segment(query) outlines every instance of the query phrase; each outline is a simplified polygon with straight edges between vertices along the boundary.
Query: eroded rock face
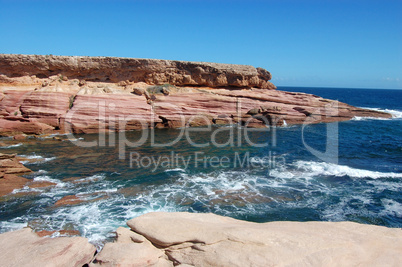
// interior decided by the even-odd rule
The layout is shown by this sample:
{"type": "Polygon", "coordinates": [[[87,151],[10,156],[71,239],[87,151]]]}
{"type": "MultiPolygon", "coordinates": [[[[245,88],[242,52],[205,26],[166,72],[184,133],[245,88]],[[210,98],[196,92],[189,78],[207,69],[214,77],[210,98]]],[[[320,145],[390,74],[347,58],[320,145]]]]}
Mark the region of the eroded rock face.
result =
{"type": "Polygon", "coordinates": [[[35,76],[39,78],[47,78],[54,75],[61,75],[61,81],[64,77],[89,81],[98,81],[118,83],[122,81],[141,82],[145,82],[149,84],[163,84],[168,83],[173,85],[182,86],[190,85],[195,86],[223,87],[227,86],[234,87],[254,87],[270,89],[277,88],[270,82],[271,74],[264,69],[260,68],[257,69],[251,66],[213,63],[177,61],[148,59],[117,58],[109,57],[84,57],[25,55],[18,55],[0,54],[0,74],[6,75],[2,80],[7,81],[7,77],[35,76]]]}
{"type": "MultiPolygon", "coordinates": [[[[283,222],[255,223],[243,221],[211,214],[171,213],[157,212],[144,215],[126,222],[135,234],[140,234],[153,244],[166,254],[175,265],[192,266],[370,266],[384,265],[389,266],[398,266],[402,259],[402,230],[377,226],[360,224],[349,222],[283,222]]],[[[129,243],[128,238],[131,234],[127,232],[125,240],[129,243]]],[[[109,250],[106,246],[103,250],[109,250]]]]}
{"type": "Polygon", "coordinates": [[[75,266],[80,267],[90,262],[93,258],[96,249],[93,245],[89,244],[86,238],[80,237],[42,238],[37,235],[29,228],[26,228],[16,231],[0,234],[0,246],[2,252],[0,256],[0,265],[5,267],[10,266],[75,266]]]}
{"type": "Polygon", "coordinates": [[[221,124],[239,124],[249,127],[261,127],[349,120],[355,116],[390,118],[391,114],[357,108],[340,102],[326,99],[310,94],[285,92],[276,90],[265,90],[271,87],[268,81],[271,77],[270,73],[263,69],[240,65],[137,59],[8,55],[0,55],[0,124],[0,135],[31,134],[43,134],[57,132],[91,133],[152,128],[167,128],[221,124]],[[188,82],[183,82],[186,76],[189,75],[188,82]],[[162,85],[152,84],[170,83],[162,85]]]}
{"type": "Polygon", "coordinates": [[[102,87],[87,87],[75,93],[57,92],[50,93],[32,92],[24,92],[24,94],[9,90],[5,91],[5,98],[0,103],[0,108],[3,107],[3,118],[0,114],[0,134],[7,135],[20,133],[33,134],[40,134],[54,132],[93,133],[111,131],[119,131],[152,128],[171,128],[189,126],[199,126],[217,124],[240,124],[250,127],[264,127],[272,125],[279,126],[284,125],[340,121],[352,119],[354,116],[391,118],[390,114],[377,111],[358,108],[336,101],[330,100],[304,93],[293,93],[276,90],[250,89],[242,90],[183,88],[176,87],[167,93],[160,92],[154,93],[143,88],[143,95],[136,91],[130,92],[116,86],[102,87]],[[22,98],[18,100],[10,100],[15,96],[22,98]],[[11,115],[14,110],[20,111],[11,115]]]}

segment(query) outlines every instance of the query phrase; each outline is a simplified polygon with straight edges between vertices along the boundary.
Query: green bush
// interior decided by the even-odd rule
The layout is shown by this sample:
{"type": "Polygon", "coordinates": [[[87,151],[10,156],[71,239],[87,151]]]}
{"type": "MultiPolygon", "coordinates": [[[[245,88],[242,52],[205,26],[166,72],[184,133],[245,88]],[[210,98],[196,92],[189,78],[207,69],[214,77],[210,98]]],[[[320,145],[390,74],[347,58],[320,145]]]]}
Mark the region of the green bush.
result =
{"type": "Polygon", "coordinates": [[[74,95],[73,95],[69,97],[69,108],[70,110],[73,106],[74,102],[76,96],[74,95]]]}

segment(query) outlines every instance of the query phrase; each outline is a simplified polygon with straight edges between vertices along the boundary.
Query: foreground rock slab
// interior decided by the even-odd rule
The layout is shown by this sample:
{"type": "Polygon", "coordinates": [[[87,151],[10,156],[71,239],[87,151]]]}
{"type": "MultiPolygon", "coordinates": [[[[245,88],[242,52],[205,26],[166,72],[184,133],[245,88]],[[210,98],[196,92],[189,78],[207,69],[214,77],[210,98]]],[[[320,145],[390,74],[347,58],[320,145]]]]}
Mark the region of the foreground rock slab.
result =
{"type": "Polygon", "coordinates": [[[17,231],[0,234],[0,246],[1,250],[0,259],[0,266],[5,267],[10,266],[83,266],[91,261],[96,250],[96,249],[93,245],[89,244],[87,239],[82,237],[70,237],[48,238],[42,238],[37,235],[29,228],[25,228],[17,231]]]}
{"type": "MultiPolygon", "coordinates": [[[[126,245],[118,244],[125,247],[126,254],[122,256],[122,266],[141,266],[134,261],[135,257],[139,257],[143,250],[139,250],[129,247],[134,245],[148,248],[147,253],[153,250],[153,259],[160,259],[161,255],[154,251],[155,247],[164,253],[173,265],[194,266],[398,266],[402,261],[402,230],[377,226],[360,224],[349,222],[280,222],[258,223],[246,222],[211,214],[173,213],[158,213],[150,213],[131,220],[127,224],[133,231],[121,231],[118,239],[125,240],[126,245]],[[126,261],[128,256],[134,260],[129,263],[126,261]],[[147,239],[141,241],[141,235],[147,239]],[[149,248],[151,242],[154,248],[149,248]]],[[[119,254],[112,252],[117,250],[122,251],[116,247],[105,246],[101,253],[112,258],[113,262],[121,262],[116,258],[119,254]]],[[[149,266],[158,266],[157,261],[149,262],[149,266]]],[[[103,262],[108,262],[107,257],[102,257],[103,262]]]]}
{"type": "Polygon", "coordinates": [[[116,243],[107,243],[102,250],[96,257],[94,261],[90,266],[92,267],[99,266],[173,266],[173,264],[167,257],[163,250],[157,248],[149,241],[142,236],[135,233],[125,228],[118,228],[116,232],[118,237],[116,243]]]}

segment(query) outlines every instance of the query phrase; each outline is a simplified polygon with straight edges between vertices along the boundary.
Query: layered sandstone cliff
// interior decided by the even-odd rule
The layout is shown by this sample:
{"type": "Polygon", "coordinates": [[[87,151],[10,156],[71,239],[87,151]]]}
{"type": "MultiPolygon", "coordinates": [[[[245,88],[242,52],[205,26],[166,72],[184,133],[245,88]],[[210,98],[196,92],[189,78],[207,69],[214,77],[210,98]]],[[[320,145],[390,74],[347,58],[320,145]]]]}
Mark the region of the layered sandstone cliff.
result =
{"type": "Polygon", "coordinates": [[[97,82],[106,82],[117,83],[122,81],[139,82],[145,82],[149,84],[163,84],[167,83],[178,86],[241,87],[255,87],[260,88],[275,89],[275,86],[268,81],[271,79],[271,74],[267,71],[261,68],[255,68],[251,66],[197,62],[174,61],[168,60],[141,59],[106,57],[57,56],[25,55],[16,55],[0,54],[0,74],[10,77],[35,76],[38,78],[48,78],[54,75],[61,75],[73,79],[97,82]]]}
{"type": "Polygon", "coordinates": [[[153,128],[162,128],[196,126],[211,124],[239,124],[249,127],[260,127],[348,120],[356,116],[390,118],[391,114],[358,108],[336,101],[326,99],[310,94],[285,92],[277,90],[266,90],[275,88],[269,81],[271,74],[266,70],[249,66],[223,64],[122,58],[90,57],[31,56],[21,55],[0,55],[0,135],[10,135],[19,133],[39,134],[59,131],[63,132],[88,133],[153,128]]]}

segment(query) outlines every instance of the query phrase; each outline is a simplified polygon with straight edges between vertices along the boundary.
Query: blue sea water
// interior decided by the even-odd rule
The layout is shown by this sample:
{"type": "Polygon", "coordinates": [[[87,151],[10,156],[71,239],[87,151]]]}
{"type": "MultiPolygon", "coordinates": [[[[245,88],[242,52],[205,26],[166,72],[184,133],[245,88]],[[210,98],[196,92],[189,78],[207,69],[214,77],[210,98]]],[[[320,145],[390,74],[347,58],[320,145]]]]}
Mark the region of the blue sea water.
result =
{"type": "Polygon", "coordinates": [[[62,136],[63,141],[46,138],[22,143],[4,139],[10,145],[0,149],[1,153],[16,153],[29,159],[25,164],[35,172],[25,177],[37,181],[52,181],[56,186],[45,188],[25,188],[18,190],[0,200],[0,233],[29,225],[37,230],[77,229],[94,244],[101,245],[117,227],[124,226],[127,220],[151,211],[175,211],[208,212],[256,222],[263,222],[283,220],[292,221],[348,221],[402,228],[402,90],[347,89],[343,88],[307,88],[283,87],[278,90],[305,92],[340,101],[356,106],[391,112],[393,119],[355,118],[347,122],[282,127],[251,131],[236,127],[213,127],[209,130],[195,129],[189,132],[184,129],[163,129],[152,131],[137,131],[106,136],[92,135],[62,136]],[[56,202],[66,195],[75,195],[84,200],[81,204],[66,206],[55,206],[56,202]],[[132,142],[144,140],[140,146],[130,146],[128,140],[132,142]],[[96,146],[82,147],[92,141],[97,142],[96,146]],[[173,143],[170,147],[162,144],[173,143]]]}

